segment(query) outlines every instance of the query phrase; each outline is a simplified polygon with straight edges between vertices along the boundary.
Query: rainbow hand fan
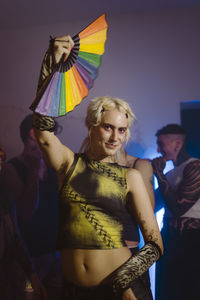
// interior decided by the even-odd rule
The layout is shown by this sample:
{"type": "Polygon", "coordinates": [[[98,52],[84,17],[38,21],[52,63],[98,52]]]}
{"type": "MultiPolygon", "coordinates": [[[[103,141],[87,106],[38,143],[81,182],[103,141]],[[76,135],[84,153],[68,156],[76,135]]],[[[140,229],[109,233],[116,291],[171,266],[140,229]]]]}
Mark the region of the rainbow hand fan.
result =
{"type": "Polygon", "coordinates": [[[41,114],[46,116],[57,117],[65,115],[77,105],[88,95],[88,91],[93,85],[94,80],[97,76],[101,60],[101,56],[104,52],[104,46],[106,39],[108,26],[105,18],[105,14],[103,14],[78,34],[73,37],[74,44],[75,44],[66,62],[61,61],[56,67],[54,71],[45,81],[42,87],[37,94],[36,97],[30,107],[30,109],[41,114]]]}

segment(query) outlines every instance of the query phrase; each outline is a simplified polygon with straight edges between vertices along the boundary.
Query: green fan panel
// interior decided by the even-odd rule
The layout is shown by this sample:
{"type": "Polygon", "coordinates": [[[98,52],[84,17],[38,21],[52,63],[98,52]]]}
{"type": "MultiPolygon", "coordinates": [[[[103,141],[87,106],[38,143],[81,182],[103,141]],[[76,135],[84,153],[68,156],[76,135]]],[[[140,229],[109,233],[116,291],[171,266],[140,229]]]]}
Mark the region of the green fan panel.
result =
{"type": "Polygon", "coordinates": [[[60,99],[59,112],[59,116],[65,115],[66,113],[66,101],[65,86],[65,76],[63,73],[61,84],[60,99]]]}
{"type": "Polygon", "coordinates": [[[101,62],[101,55],[90,53],[79,51],[79,52],[78,56],[84,59],[88,62],[96,67],[99,67],[101,62]]]}

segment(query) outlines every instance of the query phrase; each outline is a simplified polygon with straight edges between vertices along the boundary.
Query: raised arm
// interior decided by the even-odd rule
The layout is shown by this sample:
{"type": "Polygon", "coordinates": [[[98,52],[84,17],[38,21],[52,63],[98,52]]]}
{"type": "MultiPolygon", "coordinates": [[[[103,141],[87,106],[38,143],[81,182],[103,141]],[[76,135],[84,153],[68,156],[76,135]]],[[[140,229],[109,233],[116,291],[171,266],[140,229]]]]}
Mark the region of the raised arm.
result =
{"type": "Polygon", "coordinates": [[[53,131],[54,131],[54,119],[50,117],[41,116],[41,115],[35,113],[34,116],[34,129],[35,135],[40,147],[41,151],[42,151],[45,162],[51,167],[58,173],[62,172],[64,169],[68,169],[72,163],[74,158],[74,154],[71,150],[61,143],[61,142],[55,135],[53,131]],[[46,122],[49,121],[50,119],[50,122],[46,122]]]}
{"type": "MultiPolygon", "coordinates": [[[[70,149],[63,145],[60,141],[54,134],[54,128],[55,124],[53,118],[44,116],[34,113],[34,130],[36,138],[39,144],[45,160],[48,165],[53,168],[56,172],[61,173],[69,168],[74,158],[74,153],[70,149]]],[[[60,37],[53,39],[51,39],[49,48],[46,53],[42,64],[38,86],[38,90],[40,88],[45,80],[51,73],[56,65],[56,64],[60,62],[61,58],[65,61],[69,55],[71,50],[74,45],[72,38],[68,35],[60,37]]]]}

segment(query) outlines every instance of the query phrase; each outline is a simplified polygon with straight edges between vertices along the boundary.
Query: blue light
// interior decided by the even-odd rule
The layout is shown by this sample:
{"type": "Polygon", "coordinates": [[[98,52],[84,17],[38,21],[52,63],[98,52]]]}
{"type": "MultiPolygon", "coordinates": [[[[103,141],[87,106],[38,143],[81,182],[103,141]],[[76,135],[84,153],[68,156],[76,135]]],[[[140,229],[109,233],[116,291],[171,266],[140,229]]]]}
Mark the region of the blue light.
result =
{"type": "Polygon", "coordinates": [[[164,208],[160,209],[156,214],[156,219],[160,230],[160,232],[163,226],[163,218],[165,210],[164,208]]]}

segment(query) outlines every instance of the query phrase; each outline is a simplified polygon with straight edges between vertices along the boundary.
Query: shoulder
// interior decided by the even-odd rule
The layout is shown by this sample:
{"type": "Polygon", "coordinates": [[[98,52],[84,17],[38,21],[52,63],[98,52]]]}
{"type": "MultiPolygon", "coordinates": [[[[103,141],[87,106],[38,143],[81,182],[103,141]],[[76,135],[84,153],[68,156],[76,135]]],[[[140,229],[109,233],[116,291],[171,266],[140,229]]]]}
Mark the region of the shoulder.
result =
{"type": "Polygon", "coordinates": [[[135,169],[127,169],[127,188],[128,192],[130,192],[134,194],[136,191],[142,188],[144,188],[144,181],[141,172],[135,169]]]}
{"type": "Polygon", "coordinates": [[[184,174],[185,175],[192,174],[197,172],[200,173],[200,160],[196,159],[193,160],[187,163],[185,167],[183,172],[184,174]]]}
{"type": "Polygon", "coordinates": [[[135,166],[136,169],[140,167],[152,168],[152,166],[150,162],[150,160],[146,159],[137,159],[135,166]]]}
{"type": "Polygon", "coordinates": [[[143,174],[144,172],[147,175],[153,175],[153,169],[151,164],[149,160],[147,159],[141,159],[137,160],[137,161],[135,165],[135,169],[139,171],[143,174]]]}
{"type": "Polygon", "coordinates": [[[2,173],[4,175],[8,173],[17,174],[17,170],[18,160],[17,158],[14,158],[10,160],[3,164],[2,173]]]}
{"type": "Polygon", "coordinates": [[[24,178],[26,175],[26,174],[23,176],[20,176],[20,174],[16,168],[12,163],[8,162],[6,162],[3,166],[0,176],[0,185],[14,192],[17,199],[18,192],[23,190],[24,186],[24,178]]]}
{"type": "Polygon", "coordinates": [[[194,159],[190,161],[189,161],[187,165],[186,166],[186,167],[190,166],[199,167],[200,165],[200,160],[198,159],[194,159]]]}
{"type": "Polygon", "coordinates": [[[141,179],[142,177],[141,173],[139,173],[141,172],[135,169],[128,168],[127,171],[127,181],[136,181],[141,179]]]}
{"type": "Polygon", "coordinates": [[[191,169],[196,168],[194,169],[199,169],[200,167],[200,160],[196,159],[189,161],[185,166],[184,170],[191,169]]]}

